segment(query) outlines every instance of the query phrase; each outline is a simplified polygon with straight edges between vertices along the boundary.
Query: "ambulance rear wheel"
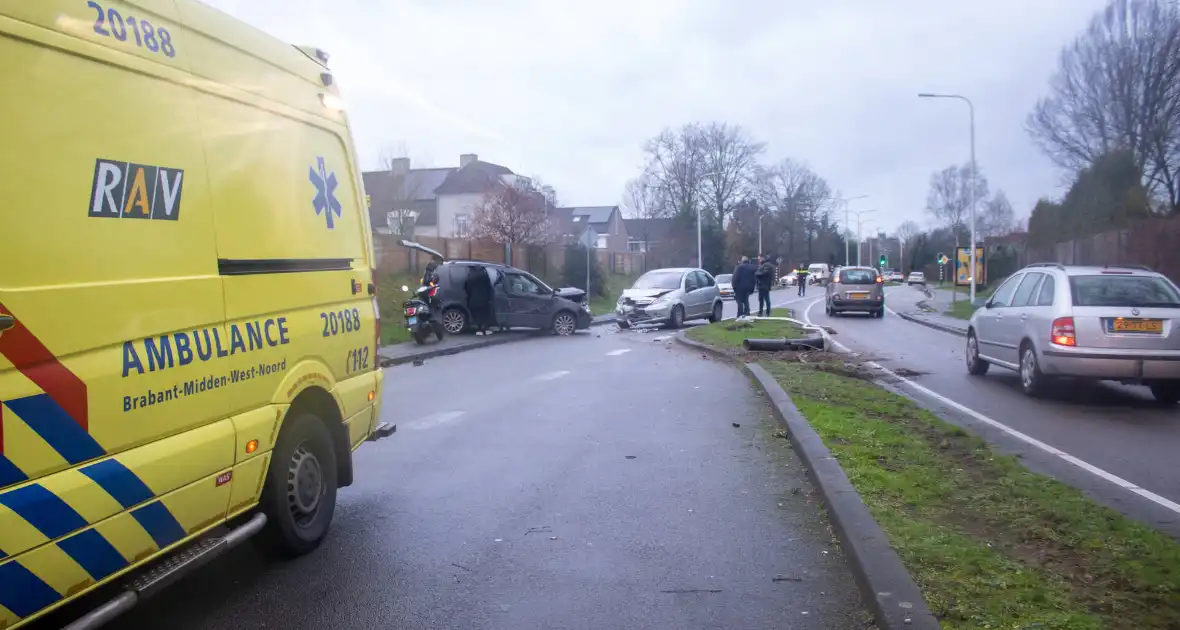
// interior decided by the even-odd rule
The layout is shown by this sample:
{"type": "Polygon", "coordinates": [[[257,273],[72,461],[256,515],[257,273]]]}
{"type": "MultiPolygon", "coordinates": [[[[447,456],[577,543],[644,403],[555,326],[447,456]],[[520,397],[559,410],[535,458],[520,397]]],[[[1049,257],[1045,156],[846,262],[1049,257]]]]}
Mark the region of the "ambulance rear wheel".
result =
{"type": "Polygon", "coordinates": [[[260,534],[265,548],[278,555],[292,557],[305,554],[317,548],[326,536],[334,514],[337,486],[337,460],[330,434],[320,419],[311,414],[304,413],[289,419],[283,428],[273,451],[261,500],[261,508],[268,518],[266,529],[260,534]]]}

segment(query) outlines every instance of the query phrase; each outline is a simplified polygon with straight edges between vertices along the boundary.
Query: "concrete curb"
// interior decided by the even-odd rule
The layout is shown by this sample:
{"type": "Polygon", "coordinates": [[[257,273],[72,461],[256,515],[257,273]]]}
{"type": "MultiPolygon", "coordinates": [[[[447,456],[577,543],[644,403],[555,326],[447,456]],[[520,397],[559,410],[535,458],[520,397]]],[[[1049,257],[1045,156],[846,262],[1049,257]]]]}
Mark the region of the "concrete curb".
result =
{"type": "Polygon", "coordinates": [[[675,337],[678,342],[690,348],[736,363],[754,380],[770,401],[775,416],[785,427],[794,448],[807,467],[811,477],[824,501],[830,519],[848,556],[864,601],[872,612],[877,624],[885,630],[908,628],[935,630],[942,627],[928,608],[920,590],[838,462],[806,419],[795,406],[789,396],[769,373],[757,363],[744,363],[716,348],[687,338],[681,330],[675,337]]]}
{"type": "MultiPolygon", "coordinates": [[[[396,357],[380,357],[380,367],[389,367],[409,363],[418,360],[423,360],[462,353],[471,350],[489,347],[532,338],[546,334],[543,330],[532,334],[505,336],[494,336],[486,338],[467,344],[442,348],[425,347],[420,351],[408,355],[396,357]]],[[[615,323],[613,318],[608,320],[591,321],[590,328],[615,323]]]]}
{"type": "Polygon", "coordinates": [[[907,321],[928,327],[937,330],[962,337],[966,337],[966,330],[949,325],[930,321],[910,314],[898,312],[898,316],[907,321]]]}

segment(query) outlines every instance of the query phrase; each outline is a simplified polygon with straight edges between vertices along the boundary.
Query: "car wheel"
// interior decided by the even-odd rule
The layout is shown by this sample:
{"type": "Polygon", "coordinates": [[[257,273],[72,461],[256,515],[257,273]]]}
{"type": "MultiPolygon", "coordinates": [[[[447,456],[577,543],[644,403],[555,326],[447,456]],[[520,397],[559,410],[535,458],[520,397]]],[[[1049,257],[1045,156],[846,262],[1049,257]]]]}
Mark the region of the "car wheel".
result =
{"type": "Polygon", "coordinates": [[[976,375],[985,375],[991,365],[987,362],[979,357],[978,341],[974,331],[969,331],[966,344],[966,363],[969,374],[976,375]]]}
{"type": "Polygon", "coordinates": [[[1021,384],[1024,393],[1030,396],[1037,396],[1044,392],[1045,378],[1039,367],[1035,350],[1031,344],[1027,342],[1021,346],[1020,355],[1020,367],[1019,371],[1021,384]]]}
{"type": "Polygon", "coordinates": [[[624,320],[616,320],[616,324],[619,329],[628,329],[631,327],[630,323],[624,320]]]}
{"type": "Polygon", "coordinates": [[[825,314],[829,316],[833,316],[833,310],[830,302],[825,301],[825,314]]]}
{"type": "Polygon", "coordinates": [[[673,307],[673,308],[668,321],[668,327],[674,329],[678,329],[682,327],[684,323],[684,311],[682,306],[678,305],[673,307]]]}
{"type": "Polygon", "coordinates": [[[462,333],[468,327],[467,315],[461,308],[453,307],[448,309],[443,313],[442,320],[443,327],[447,334],[456,335],[462,333]]]}
{"type": "Polygon", "coordinates": [[[1154,382],[1150,385],[1150,389],[1154,398],[1162,405],[1173,406],[1180,402],[1180,381],[1173,381],[1158,381],[1154,382]]]}
{"type": "Polygon", "coordinates": [[[261,508],[268,520],[259,541],[269,550],[283,556],[299,556],[314,550],[326,537],[334,512],[337,489],[337,462],[334,446],[328,430],[318,417],[310,414],[303,414],[289,419],[281,432],[273,450],[260,503],[261,508]]]}
{"type": "Polygon", "coordinates": [[[711,323],[716,323],[722,320],[723,316],[723,305],[719,302],[714,304],[713,310],[711,315],[708,321],[711,323]]]}
{"type": "Polygon", "coordinates": [[[560,311],[553,317],[552,328],[553,334],[560,336],[570,336],[576,331],[577,325],[576,317],[568,311],[560,311]]]}

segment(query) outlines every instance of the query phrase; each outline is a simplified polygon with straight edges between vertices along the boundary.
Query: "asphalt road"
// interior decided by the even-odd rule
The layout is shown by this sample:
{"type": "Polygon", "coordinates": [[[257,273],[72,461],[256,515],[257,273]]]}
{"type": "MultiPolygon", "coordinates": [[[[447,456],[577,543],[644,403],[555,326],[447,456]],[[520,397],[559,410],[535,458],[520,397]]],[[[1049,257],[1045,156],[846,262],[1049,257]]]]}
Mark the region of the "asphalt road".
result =
{"type": "MultiPolygon", "coordinates": [[[[892,312],[879,320],[856,314],[832,318],[825,315],[822,299],[817,298],[792,306],[816,323],[837,331],[834,339],[942,397],[1033,438],[1172,502],[1180,503],[1180,466],[1175,465],[1180,448],[1180,410],[1157,407],[1146,388],[1099,382],[1060,381],[1045,399],[1032,399],[1021,393],[1017,374],[995,366],[983,378],[968,375],[965,365],[965,339],[903,320],[892,312]]],[[[901,383],[901,389],[927,403],[952,421],[967,426],[1008,451],[1020,454],[1027,465],[1085,490],[1101,502],[1180,538],[1180,513],[1130,491],[1055,454],[1022,441],[938,399],[901,383]]],[[[888,288],[886,304],[896,312],[911,309],[924,296],[919,289],[904,286],[888,288]]]]}
{"type": "Polygon", "coordinates": [[[263,560],[249,546],[204,568],[110,626],[122,630],[167,626],[170,630],[238,628],[762,628],[863,628],[866,617],[845,559],[827,529],[802,468],[785,439],[775,437],[770,412],[738,370],[680,347],[665,335],[604,328],[570,338],[541,338],[388,369],[383,417],[400,425],[397,435],[356,451],[356,485],[341,492],[332,533],[321,550],[282,565],[263,560]]]}

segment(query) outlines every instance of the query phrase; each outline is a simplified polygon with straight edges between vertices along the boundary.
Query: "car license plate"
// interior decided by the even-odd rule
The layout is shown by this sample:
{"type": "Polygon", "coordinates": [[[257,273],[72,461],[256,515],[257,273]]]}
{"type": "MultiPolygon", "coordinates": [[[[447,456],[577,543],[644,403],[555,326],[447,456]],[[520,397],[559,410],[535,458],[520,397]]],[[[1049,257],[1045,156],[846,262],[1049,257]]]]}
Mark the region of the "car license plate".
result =
{"type": "Polygon", "coordinates": [[[407,318],[407,326],[411,326],[415,325],[417,321],[417,317],[416,316],[412,316],[407,318]]]}
{"type": "Polygon", "coordinates": [[[868,293],[850,293],[849,296],[850,299],[859,300],[868,299],[868,293]]]}
{"type": "Polygon", "coordinates": [[[1109,321],[1108,329],[1113,332],[1137,333],[1148,334],[1162,334],[1163,330],[1163,321],[1155,319],[1131,319],[1117,318],[1109,321]]]}

